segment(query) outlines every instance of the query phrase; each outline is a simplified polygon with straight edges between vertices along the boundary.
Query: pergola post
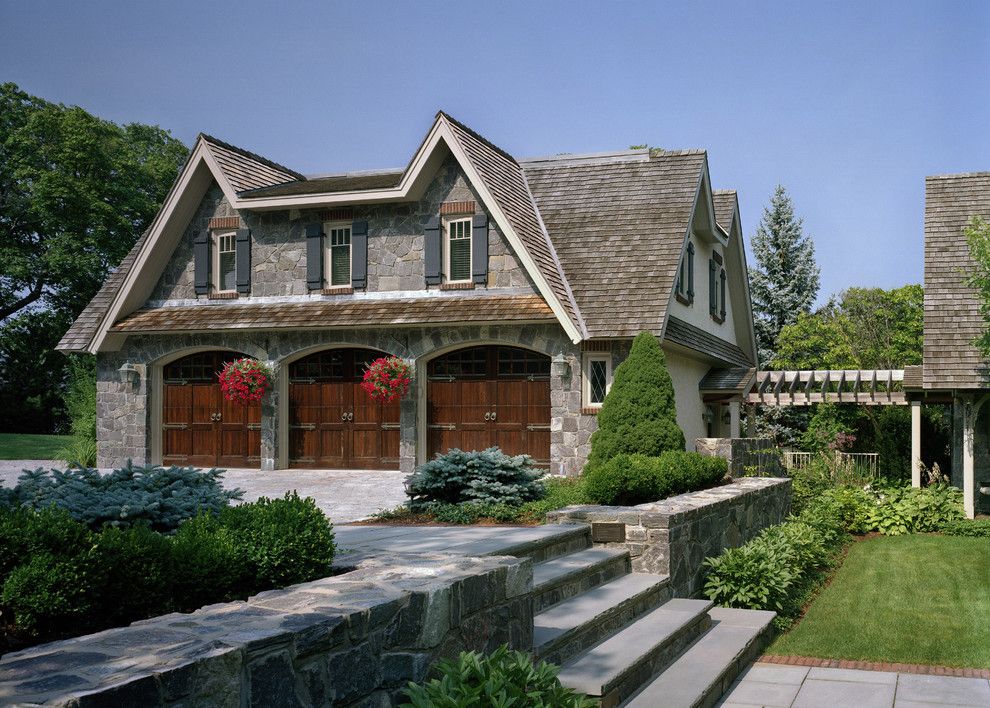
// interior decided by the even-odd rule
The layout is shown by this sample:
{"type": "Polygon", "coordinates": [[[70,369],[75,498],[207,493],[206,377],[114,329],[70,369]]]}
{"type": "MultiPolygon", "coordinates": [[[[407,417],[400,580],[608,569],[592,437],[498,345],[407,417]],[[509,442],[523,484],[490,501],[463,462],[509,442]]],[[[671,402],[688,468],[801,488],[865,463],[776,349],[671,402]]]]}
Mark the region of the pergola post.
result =
{"type": "Polygon", "coordinates": [[[978,410],[971,398],[966,398],[962,400],[963,412],[963,432],[962,439],[964,510],[966,517],[971,519],[975,517],[975,497],[974,493],[975,465],[974,453],[975,433],[975,426],[978,410]]]}
{"type": "Polygon", "coordinates": [[[912,486],[919,489],[921,485],[921,400],[915,400],[910,402],[911,414],[911,474],[912,486]]]}
{"type": "Polygon", "coordinates": [[[750,438],[756,437],[756,405],[747,405],[747,411],[746,436],[750,438]]]}
{"type": "Polygon", "coordinates": [[[737,438],[741,437],[741,402],[737,400],[733,400],[729,402],[730,423],[729,430],[729,438],[737,438]]]}

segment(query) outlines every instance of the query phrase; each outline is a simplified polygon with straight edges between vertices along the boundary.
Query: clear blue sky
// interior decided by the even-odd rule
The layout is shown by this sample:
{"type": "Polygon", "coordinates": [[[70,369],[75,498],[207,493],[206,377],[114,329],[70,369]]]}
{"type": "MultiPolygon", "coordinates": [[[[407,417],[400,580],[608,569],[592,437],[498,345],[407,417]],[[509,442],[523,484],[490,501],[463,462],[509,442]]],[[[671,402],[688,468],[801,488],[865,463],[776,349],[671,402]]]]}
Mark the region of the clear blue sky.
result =
{"type": "Polygon", "coordinates": [[[786,185],[816,242],[824,295],[852,285],[894,286],[922,280],[924,176],[990,168],[990,2],[606,2],[309,2],[31,2],[0,0],[0,76],[45,99],[78,105],[109,120],[158,123],[189,144],[199,131],[208,132],[307,173],[404,165],[441,107],[517,156],[608,150],[644,142],[667,148],[706,147],[715,187],[739,189],[746,240],[751,237],[775,183],[786,185]]]}

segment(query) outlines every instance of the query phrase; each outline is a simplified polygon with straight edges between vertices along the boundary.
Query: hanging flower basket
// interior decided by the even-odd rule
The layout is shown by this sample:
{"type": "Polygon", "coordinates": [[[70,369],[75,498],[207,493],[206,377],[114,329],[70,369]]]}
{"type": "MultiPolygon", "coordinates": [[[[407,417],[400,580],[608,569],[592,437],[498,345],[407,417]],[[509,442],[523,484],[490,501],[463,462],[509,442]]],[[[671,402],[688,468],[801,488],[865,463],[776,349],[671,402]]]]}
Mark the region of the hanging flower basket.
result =
{"type": "Polygon", "coordinates": [[[249,405],[259,402],[272,383],[273,377],[271,369],[263,363],[255,359],[247,358],[242,358],[227,363],[219,375],[221,391],[225,399],[243,405],[249,405]]]}
{"type": "Polygon", "coordinates": [[[373,400],[388,403],[398,400],[408,392],[411,378],[411,367],[406,361],[398,357],[391,356],[376,359],[367,366],[361,386],[373,400]]]}

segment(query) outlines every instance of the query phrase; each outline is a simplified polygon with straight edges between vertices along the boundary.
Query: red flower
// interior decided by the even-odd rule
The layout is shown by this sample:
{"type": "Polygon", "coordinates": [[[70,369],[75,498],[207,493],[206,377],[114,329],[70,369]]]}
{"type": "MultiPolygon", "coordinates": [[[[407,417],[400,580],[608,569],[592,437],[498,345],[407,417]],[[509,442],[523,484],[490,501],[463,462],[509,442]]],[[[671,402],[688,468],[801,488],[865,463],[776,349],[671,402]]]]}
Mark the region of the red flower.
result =
{"type": "Polygon", "coordinates": [[[261,362],[250,358],[242,358],[227,363],[219,374],[219,380],[222,393],[226,399],[244,405],[248,405],[260,401],[271,384],[272,374],[269,368],[261,362]]]}
{"type": "Polygon", "coordinates": [[[361,386],[373,400],[388,403],[399,399],[408,392],[411,378],[411,369],[409,364],[401,358],[392,356],[377,359],[367,366],[361,386]]]}

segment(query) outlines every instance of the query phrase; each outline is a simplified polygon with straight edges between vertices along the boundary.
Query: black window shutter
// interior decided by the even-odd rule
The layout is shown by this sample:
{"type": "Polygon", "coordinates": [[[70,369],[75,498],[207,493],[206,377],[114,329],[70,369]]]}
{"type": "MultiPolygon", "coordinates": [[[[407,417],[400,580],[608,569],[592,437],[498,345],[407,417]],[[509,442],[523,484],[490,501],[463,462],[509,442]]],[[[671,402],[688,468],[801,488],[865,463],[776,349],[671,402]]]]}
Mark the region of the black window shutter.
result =
{"type": "Polygon", "coordinates": [[[488,241],[488,218],[486,214],[475,214],[472,221],[472,278],[474,283],[478,285],[487,285],[488,279],[488,262],[489,258],[488,241]]]}
{"type": "Polygon", "coordinates": [[[726,272],[723,268],[720,273],[720,316],[724,321],[726,314],[726,272]]]}
{"type": "Polygon", "coordinates": [[[210,233],[208,232],[199,232],[194,235],[194,287],[197,295],[205,294],[209,294],[210,278],[210,261],[211,255],[210,240],[210,233]]]}
{"type": "Polygon", "coordinates": [[[687,252],[688,250],[688,265],[687,288],[687,295],[689,300],[693,301],[695,293],[694,286],[694,264],[695,248],[693,243],[689,242],[687,252]]]}
{"type": "Polygon", "coordinates": [[[424,253],[425,259],[425,281],[427,285],[440,284],[442,280],[441,269],[441,242],[439,217],[433,215],[428,222],[425,229],[424,253]]]}
{"type": "Polygon", "coordinates": [[[307,271],[307,287],[311,290],[317,290],[323,288],[323,235],[322,224],[308,224],[305,231],[306,237],[307,271]]]}
{"type": "Polygon", "coordinates": [[[714,259],[709,259],[709,310],[712,315],[716,315],[717,309],[717,266],[714,259]]]}
{"type": "Polygon", "coordinates": [[[368,224],[366,220],[352,222],[351,233],[351,284],[353,289],[365,288],[367,284],[368,236],[368,224]]]}
{"type": "Polygon", "coordinates": [[[251,290],[251,250],[250,229],[238,229],[236,233],[235,241],[236,255],[235,253],[236,265],[236,289],[239,294],[250,294],[251,290]]]}

